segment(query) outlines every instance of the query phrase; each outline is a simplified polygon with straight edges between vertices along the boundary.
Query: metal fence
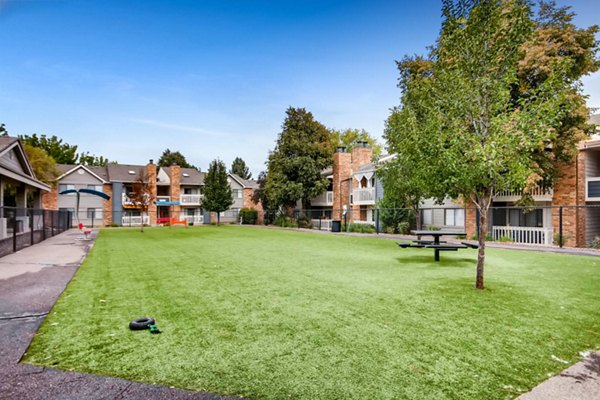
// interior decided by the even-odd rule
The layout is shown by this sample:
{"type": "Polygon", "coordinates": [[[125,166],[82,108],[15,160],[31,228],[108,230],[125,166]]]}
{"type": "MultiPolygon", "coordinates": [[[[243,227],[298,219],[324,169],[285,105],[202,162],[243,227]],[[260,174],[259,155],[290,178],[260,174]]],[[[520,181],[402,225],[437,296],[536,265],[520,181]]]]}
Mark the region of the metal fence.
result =
{"type": "Polygon", "coordinates": [[[72,213],[68,211],[17,208],[15,207],[0,207],[0,257],[20,250],[63,232],[72,226],[72,213]]]}
{"type": "MultiPolygon", "coordinates": [[[[279,210],[268,210],[264,212],[263,223],[286,227],[308,228],[320,230],[371,233],[407,234],[416,229],[444,230],[453,232],[470,240],[478,239],[479,223],[478,212],[474,207],[446,206],[421,207],[418,211],[406,208],[367,208],[340,210],[328,208],[319,209],[297,210],[286,212],[279,210]]],[[[488,223],[487,240],[528,245],[580,247],[591,247],[600,248],[600,204],[589,204],[578,206],[562,206],[540,205],[528,206],[498,205],[490,208],[488,215],[488,223]]]]}

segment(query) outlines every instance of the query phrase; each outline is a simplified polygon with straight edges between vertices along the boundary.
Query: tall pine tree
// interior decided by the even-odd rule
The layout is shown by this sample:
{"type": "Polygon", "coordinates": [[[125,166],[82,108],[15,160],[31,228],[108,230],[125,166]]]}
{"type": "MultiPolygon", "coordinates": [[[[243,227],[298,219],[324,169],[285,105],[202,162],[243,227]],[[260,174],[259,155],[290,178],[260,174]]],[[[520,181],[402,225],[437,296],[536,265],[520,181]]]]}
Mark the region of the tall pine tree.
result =
{"type": "Polygon", "coordinates": [[[220,222],[220,213],[227,210],[234,202],[231,188],[228,182],[228,178],[225,165],[222,161],[217,159],[212,161],[205,177],[204,184],[204,196],[202,206],[209,211],[217,213],[217,226],[220,222]]]}

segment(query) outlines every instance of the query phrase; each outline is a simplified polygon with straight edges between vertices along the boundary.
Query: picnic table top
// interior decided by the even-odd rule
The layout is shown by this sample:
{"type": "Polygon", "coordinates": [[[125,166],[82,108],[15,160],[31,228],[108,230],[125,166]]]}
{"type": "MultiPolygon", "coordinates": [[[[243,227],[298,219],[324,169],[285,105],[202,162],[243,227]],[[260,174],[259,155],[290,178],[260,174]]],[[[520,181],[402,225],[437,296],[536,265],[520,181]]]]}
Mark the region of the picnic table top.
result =
{"type": "Polygon", "coordinates": [[[427,236],[425,235],[434,236],[455,235],[465,235],[465,232],[448,231],[440,230],[414,230],[410,232],[414,235],[421,236],[427,236]]]}

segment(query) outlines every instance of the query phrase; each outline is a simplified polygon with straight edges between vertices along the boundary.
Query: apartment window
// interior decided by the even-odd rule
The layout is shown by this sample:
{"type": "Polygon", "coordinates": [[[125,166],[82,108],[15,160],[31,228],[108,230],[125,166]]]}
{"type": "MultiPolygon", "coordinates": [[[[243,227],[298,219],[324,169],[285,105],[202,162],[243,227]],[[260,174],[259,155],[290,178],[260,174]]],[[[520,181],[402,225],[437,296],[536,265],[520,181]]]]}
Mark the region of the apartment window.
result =
{"type": "MultiPolygon", "coordinates": [[[[58,192],[60,193],[66,190],[74,190],[75,188],[75,186],[71,184],[59,184],[58,192]]],[[[70,193],[67,195],[74,195],[74,193],[70,193]]]]}
{"type": "Polygon", "coordinates": [[[101,218],[102,213],[102,209],[100,208],[87,208],[87,219],[96,219],[101,218]]]}
{"type": "Polygon", "coordinates": [[[243,197],[243,195],[242,190],[238,189],[233,189],[232,191],[234,200],[235,199],[242,199],[243,197]]]}
{"type": "Polygon", "coordinates": [[[423,221],[421,222],[425,225],[431,225],[433,221],[433,210],[431,209],[426,209],[422,210],[422,215],[423,221]]]}
{"type": "Polygon", "coordinates": [[[445,212],[445,225],[448,226],[464,226],[464,209],[446,209],[445,212]]]}
{"type": "Polygon", "coordinates": [[[100,191],[98,192],[103,192],[103,188],[102,185],[88,185],[87,188],[93,190],[100,191]]]}
{"type": "Polygon", "coordinates": [[[520,209],[509,209],[509,225],[513,226],[530,227],[543,227],[543,209],[536,209],[529,212],[525,213],[520,209]]]}

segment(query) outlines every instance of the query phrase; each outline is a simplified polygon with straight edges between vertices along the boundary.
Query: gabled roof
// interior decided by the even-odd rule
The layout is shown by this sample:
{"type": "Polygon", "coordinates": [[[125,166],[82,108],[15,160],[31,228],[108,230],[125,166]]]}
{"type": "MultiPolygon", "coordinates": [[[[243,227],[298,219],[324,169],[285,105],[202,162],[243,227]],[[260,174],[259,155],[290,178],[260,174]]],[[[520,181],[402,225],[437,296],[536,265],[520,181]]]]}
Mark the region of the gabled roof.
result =
{"type": "Polygon", "coordinates": [[[104,183],[108,183],[108,175],[105,167],[97,166],[71,165],[62,164],[57,164],[57,168],[61,174],[56,180],[58,181],[66,176],[71,174],[77,170],[82,169],[86,171],[95,177],[99,180],[104,183]]]}
{"type": "Polygon", "coordinates": [[[140,177],[140,170],[145,171],[146,167],[145,165],[138,165],[116,164],[110,164],[106,166],[108,174],[109,181],[113,182],[117,182],[132,183],[137,181],[140,177]]]}
{"type": "MultiPolygon", "coordinates": [[[[204,185],[204,181],[205,173],[204,173],[192,168],[180,168],[180,174],[181,172],[180,181],[180,185],[204,185]]],[[[170,167],[160,167],[166,172],[169,177],[170,175],[170,167]]]]}
{"type": "Polygon", "coordinates": [[[228,175],[244,188],[252,188],[254,189],[259,187],[258,182],[255,180],[249,180],[243,179],[237,175],[232,173],[228,173],[228,175]]]}
{"type": "Polygon", "coordinates": [[[29,185],[46,191],[50,191],[50,187],[37,179],[27,156],[21,143],[18,138],[7,136],[0,136],[0,158],[1,158],[13,150],[17,156],[21,170],[16,170],[9,165],[5,164],[0,166],[0,175],[5,176],[18,181],[23,182],[29,185]]]}

